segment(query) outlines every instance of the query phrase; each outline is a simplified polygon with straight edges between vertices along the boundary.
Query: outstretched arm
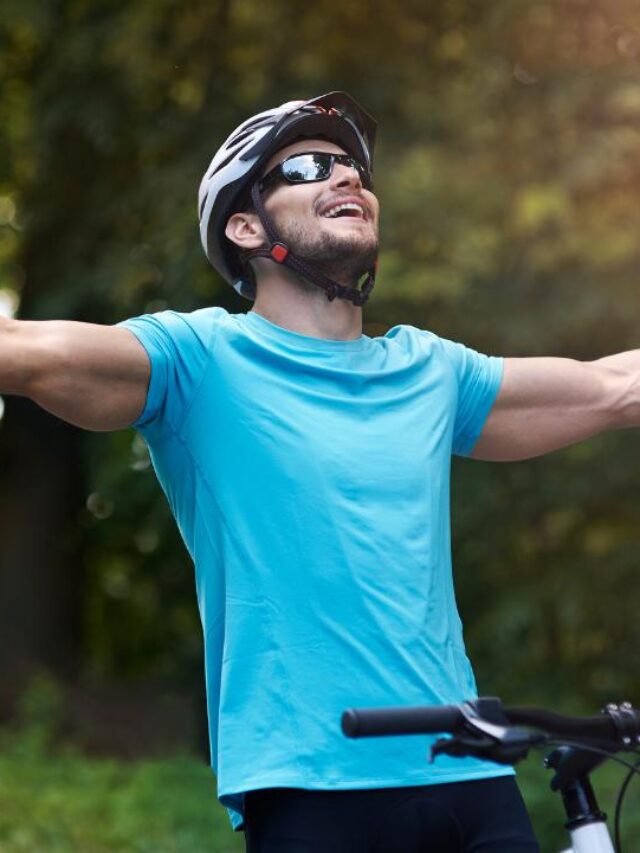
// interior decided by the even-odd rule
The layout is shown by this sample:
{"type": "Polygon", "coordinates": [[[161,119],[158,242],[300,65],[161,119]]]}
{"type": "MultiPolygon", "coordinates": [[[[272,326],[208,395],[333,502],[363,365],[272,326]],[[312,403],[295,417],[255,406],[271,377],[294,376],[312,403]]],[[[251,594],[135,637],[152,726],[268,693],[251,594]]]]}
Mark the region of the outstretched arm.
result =
{"type": "Polygon", "coordinates": [[[132,333],[123,328],[68,321],[18,321],[0,317],[0,394],[15,394],[29,397],[48,411],[68,422],[87,429],[104,431],[122,428],[133,422],[143,409],[150,375],[149,361],[144,349],[132,333]]]}
{"type": "Polygon", "coordinates": [[[500,392],[472,454],[472,458],[489,461],[512,461],[538,456],[583,440],[607,430],[640,426],[640,349],[588,362],[559,358],[507,358],[500,392]]]}

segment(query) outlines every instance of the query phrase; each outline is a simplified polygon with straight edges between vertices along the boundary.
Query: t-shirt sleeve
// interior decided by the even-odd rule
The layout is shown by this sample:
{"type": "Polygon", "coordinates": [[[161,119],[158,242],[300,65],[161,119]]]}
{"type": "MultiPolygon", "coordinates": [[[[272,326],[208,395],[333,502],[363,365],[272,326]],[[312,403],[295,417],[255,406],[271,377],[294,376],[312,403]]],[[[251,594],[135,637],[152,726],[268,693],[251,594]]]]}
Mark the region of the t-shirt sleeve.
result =
{"type": "Polygon", "coordinates": [[[444,339],[440,339],[447,357],[453,367],[458,387],[458,395],[454,426],[452,450],[455,455],[468,456],[477,442],[490,411],[497,397],[502,380],[504,359],[500,357],[488,356],[480,353],[461,344],[444,339]]]}
{"type": "Polygon", "coordinates": [[[151,373],[144,409],[132,426],[144,433],[166,430],[178,431],[186,417],[206,369],[214,335],[216,313],[223,309],[202,309],[191,313],[181,313],[170,311],[144,315],[126,320],[119,324],[133,333],[143,346],[150,360],[151,373]]]}

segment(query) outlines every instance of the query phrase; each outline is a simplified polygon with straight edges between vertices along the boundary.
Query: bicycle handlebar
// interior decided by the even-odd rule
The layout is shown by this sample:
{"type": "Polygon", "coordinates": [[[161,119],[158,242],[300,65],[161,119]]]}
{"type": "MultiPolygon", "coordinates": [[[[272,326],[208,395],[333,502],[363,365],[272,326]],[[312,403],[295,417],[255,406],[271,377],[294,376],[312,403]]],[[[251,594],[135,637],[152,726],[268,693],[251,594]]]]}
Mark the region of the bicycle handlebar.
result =
{"type": "Polygon", "coordinates": [[[468,709],[472,710],[481,720],[499,725],[524,726],[537,729],[552,737],[581,740],[585,739],[620,743],[620,749],[640,743],[640,712],[626,702],[619,705],[606,705],[601,715],[589,717],[566,716],[541,709],[522,707],[502,707],[498,699],[480,699],[459,705],[378,708],[372,709],[349,709],[342,715],[342,729],[345,735],[353,738],[392,735],[429,734],[444,733],[455,734],[461,732],[469,723],[468,709]],[[493,703],[493,712],[498,708],[498,713],[483,714],[483,703],[493,703]]]}
{"type": "MultiPolygon", "coordinates": [[[[499,698],[483,697],[456,705],[350,709],[342,714],[342,729],[345,735],[354,738],[394,735],[447,734],[452,737],[437,739],[430,747],[431,762],[439,755],[486,759],[502,764],[513,765],[527,756],[531,748],[559,741],[566,743],[547,756],[544,764],[556,772],[550,784],[553,791],[561,791],[568,819],[567,827],[573,832],[581,831],[592,824],[601,831],[605,817],[599,810],[588,775],[608,758],[623,750],[636,751],[640,742],[640,712],[627,702],[607,705],[599,716],[583,717],[568,716],[536,708],[520,707],[503,707],[499,698]]],[[[620,791],[616,808],[616,836],[619,840],[618,821],[622,799],[629,780],[628,776],[620,791]]],[[[599,850],[614,850],[610,845],[599,844],[606,834],[597,836],[599,850]]],[[[634,766],[622,761],[633,772],[638,773],[639,760],[634,766]]]]}

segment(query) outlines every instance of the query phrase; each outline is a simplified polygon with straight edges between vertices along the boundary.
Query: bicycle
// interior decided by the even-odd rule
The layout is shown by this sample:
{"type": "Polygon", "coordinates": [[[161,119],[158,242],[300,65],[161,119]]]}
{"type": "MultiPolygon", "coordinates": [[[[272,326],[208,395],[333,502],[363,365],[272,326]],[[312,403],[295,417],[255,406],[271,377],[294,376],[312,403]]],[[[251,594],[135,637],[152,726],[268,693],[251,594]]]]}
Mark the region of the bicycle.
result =
{"type": "Polygon", "coordinates": [[[431,745],[431,761],[441,754],[459,757],[472,756],[512,765],[525,758],[533,747],[556,746],[545,758],[545,766],[555,771],[550,787],[561,794],[572,846],[561,853],[622,853],[620,838],[620,818],[623,799],[633,774],[640,773],[640,758],[633,764],[616,756],[620,752],[640,753],[640,712],[627,702],[607,705],[597,717],[571,717],[540,709],[520,707],[503,707],[500,698],[483,697],[457,705],[350,709],[342,714],[342,732],[349,737],[374,737],[395,735],[450,734],[431,745]],[[600,809],[589,777],[594,770],[608,759],[614,759],[630,769],[620,788],[615,809],[615,847],[607,827],[606,816],[600,809]]]}

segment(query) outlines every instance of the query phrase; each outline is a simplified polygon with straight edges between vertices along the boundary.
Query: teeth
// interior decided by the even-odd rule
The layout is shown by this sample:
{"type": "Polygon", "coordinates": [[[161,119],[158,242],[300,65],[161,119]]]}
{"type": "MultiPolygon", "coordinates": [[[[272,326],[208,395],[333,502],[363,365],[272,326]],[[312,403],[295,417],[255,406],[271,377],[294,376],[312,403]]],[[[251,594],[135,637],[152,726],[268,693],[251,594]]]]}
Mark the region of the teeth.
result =
{"type": "Polygon", "coordinates": [[[359,205],[355,203],[344,203],[333,207],[323,214],[323,217],[329,218],[333,218],[337,216],[342,210],[354,210],[358,212],[364,218],[364,212],[363,208],[359,205]]]}

